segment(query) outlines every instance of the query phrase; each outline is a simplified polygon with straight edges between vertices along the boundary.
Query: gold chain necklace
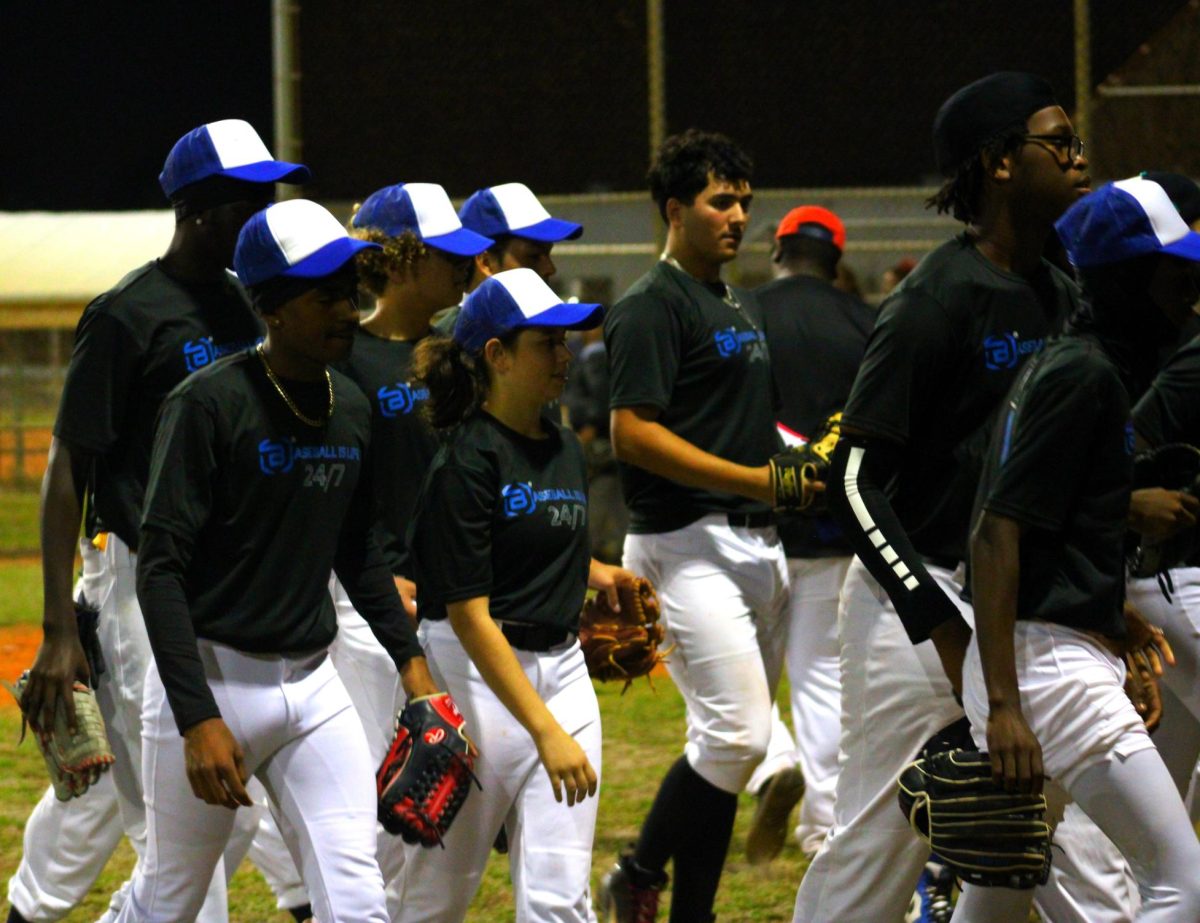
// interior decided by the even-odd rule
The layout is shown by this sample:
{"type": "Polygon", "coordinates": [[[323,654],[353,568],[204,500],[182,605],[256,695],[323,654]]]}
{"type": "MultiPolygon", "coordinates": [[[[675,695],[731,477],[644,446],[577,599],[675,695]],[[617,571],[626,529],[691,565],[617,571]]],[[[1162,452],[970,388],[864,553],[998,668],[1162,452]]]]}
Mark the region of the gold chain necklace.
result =
{"type": "Polygon", "coordinates": [[[319,420],[308,417],[302,412],[287,393],[274,373],[265,355],[263,345],[261,341],[256,347],[256,351],[268,378],[276,390],[293,414],[302,422],[311,427],[318,428],[325,426],[331,418],[334,410],[334,393],[331,376],[327,368],[325,374],[328,390],[328,409],[323,420],[319,420]]]}

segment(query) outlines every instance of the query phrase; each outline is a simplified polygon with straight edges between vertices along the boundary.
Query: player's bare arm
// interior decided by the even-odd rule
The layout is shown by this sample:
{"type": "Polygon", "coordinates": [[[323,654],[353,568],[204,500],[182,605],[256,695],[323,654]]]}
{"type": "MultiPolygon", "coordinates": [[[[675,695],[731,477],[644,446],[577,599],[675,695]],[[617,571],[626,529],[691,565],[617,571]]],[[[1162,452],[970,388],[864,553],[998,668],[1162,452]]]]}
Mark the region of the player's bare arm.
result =
{"type": "Polygon", "coordinates": [[[72,732],[76,721],[72,688],[74,681],[89,682],[89,670],[77,631],[72,595],[76,549],[82,515],[82,497],[90,457],[81,451],[74,451],[56,436],[51,442],[46,474],[43,480],[40,512],[41,523],[44,605],[43,624],[44,640],[30,672],[30,679],[23,698],[27,714],[36,725],[51,726],[58,701],[64,703],[72,732]]]}
{"type": "Polygon", "coordinates": [[[490,613],[488,596],[483,596],[447,604],[447,611],[451,625],[461,644],[487,684],[517,721],[531,734],[554,791],[556,800],[562,801],[564,790],[568,806],[572,806],[597,792],[598,778],[581,746],[561,727],[531,684],[508,641],[490,613]]]}
{"type": "Polygon", "coordinates": [[[1021,711],[1014,647],[1014,628],[1016,620],[1021,526],[1014,520],[985,511],[972,537],[971,550],[973,566],[972,581],[978,642],[989,703],[987,738],[994,779],[1009,791],[1040,792],[1044,783],[1041,748],[1021,711]]]}
{"type": "Polygon", "coordinates": [[[402,685],[409,700],[436,694],[441,691],[435,682],[429,670],[427,661],[424,655],[410,658],[399,671],[402,685]]]}
{"type": "Polygon", "coordinates": [[[672,432],[657,421],[658,411],[651,406],[615,408],[611,414],[611,435],[615,453],[618,459],[687,486],[732,493],[773,505],[769,466],[750,467],[731,462],[703,450],[672,432]]]}

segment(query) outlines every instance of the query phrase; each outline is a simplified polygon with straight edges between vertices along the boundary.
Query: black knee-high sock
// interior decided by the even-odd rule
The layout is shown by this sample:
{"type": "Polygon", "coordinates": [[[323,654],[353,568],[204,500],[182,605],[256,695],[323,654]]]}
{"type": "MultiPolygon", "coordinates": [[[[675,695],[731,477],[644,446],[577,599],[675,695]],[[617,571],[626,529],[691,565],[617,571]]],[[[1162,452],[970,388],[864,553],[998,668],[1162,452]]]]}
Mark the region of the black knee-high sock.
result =
{"type": "Polygon", "coordinates": [[[639,868],[651,872],[661,872],[669,859],[674,858],[671,915],[671,923],[693,923],[711,920],[712,907],[732,833],[737,804],[736,796],[717,788],[706,781],[681,757],[667,773],[644,824],[634,854],[634,861],[639,868]]]}
{"type": "Polygon", "coordinates": [[[7,919],[7,923],[28,923],[28,921],[19,913],[15,907],[10,907],[10,911],[7,919]]]}
{"type": "Polygon", "coordinates": [[[686,803],[686,810],[674,856],[670,923],[709,923],[713,918],[713,906],[733,830],[737,807],[737,796],[717,788],[693,772],[686,803]]]}

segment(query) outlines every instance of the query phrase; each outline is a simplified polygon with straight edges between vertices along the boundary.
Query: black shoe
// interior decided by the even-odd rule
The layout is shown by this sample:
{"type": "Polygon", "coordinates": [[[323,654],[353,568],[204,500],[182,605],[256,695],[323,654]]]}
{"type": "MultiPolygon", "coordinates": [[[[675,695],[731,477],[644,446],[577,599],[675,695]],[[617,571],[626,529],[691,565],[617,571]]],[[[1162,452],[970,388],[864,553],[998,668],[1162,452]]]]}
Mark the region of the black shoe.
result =
{"type": "Polygon", "coordinates": [[[631,853],[623,853],[611,870],[602,877],[599,889],[601,923],[655,923],[660,895],[668,880],[664,872],[654,873],[638,868],[634,862],[631,853]]]}
{"type": "Polygon", "coordinates": [[[493,843],[493,849],[499,854],[504,855],[509,852],[509,847],[506,826],[502,825],[493,843]]]}

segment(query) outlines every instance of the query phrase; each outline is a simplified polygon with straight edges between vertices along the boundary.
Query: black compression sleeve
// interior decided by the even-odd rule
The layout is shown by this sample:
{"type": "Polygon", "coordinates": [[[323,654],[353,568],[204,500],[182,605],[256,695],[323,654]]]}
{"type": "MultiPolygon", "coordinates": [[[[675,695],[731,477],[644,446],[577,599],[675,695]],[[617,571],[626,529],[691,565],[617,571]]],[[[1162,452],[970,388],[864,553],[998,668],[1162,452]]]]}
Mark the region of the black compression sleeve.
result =
{"type": "Polygon", "coordinates": [[[137,595],[146,625],[150,644],[167,697],[181,734],[200,721],[220,716],[200,659],[194,630],[184,589],[184,575],[192,553],[191,544],[168,530],[146,527],[141,530],[137,567],[137,595]]]}
{"type": "Polygon", "coordinates": [[[952,618],[960,618],[958,609],[928,572],[891,506],[883,489],[898,468],[902,447],[894,443],[847,433],[840,439],[831,462],[826,491],[829,507],[857,555],[891,600],[913,644],[927,640],[934,629],[952,618]]]}
{"type": "Polygon", "coordinates": [[[399,671],[411,658],[424,655],[408,616],[404,611],[391,571],[370,527],[370,478],[365,476],[359,483],[342,528],[333,568],[355,609],[369,625],[376,638],[389,654],[399,671]]]}

